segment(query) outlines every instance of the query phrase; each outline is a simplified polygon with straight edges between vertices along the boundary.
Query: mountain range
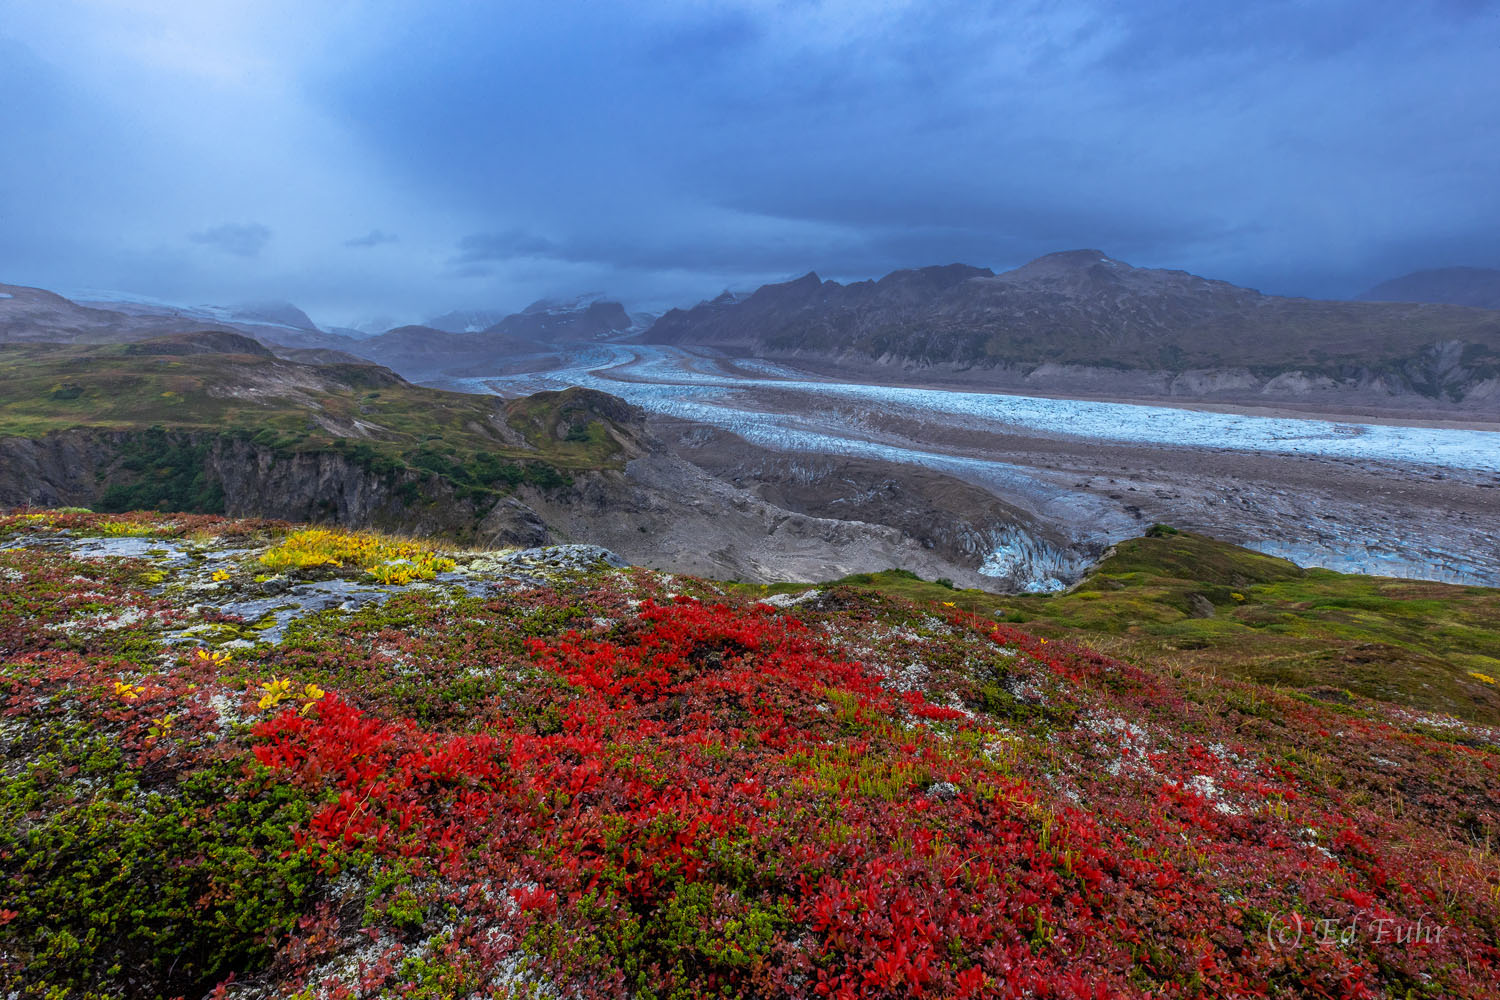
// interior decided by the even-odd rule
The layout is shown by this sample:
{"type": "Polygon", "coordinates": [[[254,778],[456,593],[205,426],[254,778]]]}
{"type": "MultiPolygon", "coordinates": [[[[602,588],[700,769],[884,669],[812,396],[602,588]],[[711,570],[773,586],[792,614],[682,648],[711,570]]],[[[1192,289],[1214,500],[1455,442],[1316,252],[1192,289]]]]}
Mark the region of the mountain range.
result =
{"type": "Polygon", "coordinates": [[[216,331],[245,334],[271,347],[287,359],[316,363],[366,361],[388,365],[417,380],[484,366],[498,358],[547,352],[558,342],[587,341],[630,335],[641,328],[640,317],[632,318],[619,302],[598,299],[575,303],[538,302],[519,313],[507,315],[482,312],[449,313],[432,321],[443,326],[407,325],[370,336],[354,329],[320,329],[303,311],[288,303],[260,303],[228,309],[213,307],[189,308],[136,300],[78,302],[43,289],[0,284],[0,343],[106,344],[136,341],[176,333],[216,331]],[[470,331],[469,326],[498,314],[484,329],[470,331]],[[449,329],[466,322],[462,333],[449,329]]]}
{"type": "Polygon", "coordinates": [[[479,332],[453,332],[427,325],[403,326],[349,345],[343,349],[392,368],[417,381],[437,379],[444,375],[493,374],[495,360],[549,352],[560,342],[587,341],[625,335],[633,331],[633,322],[619,302],[595,301],[581,306],[531,307],[521,313],[506,316],[479,332]]]}
{"type": "Polygon", "coordinates": [[[389,366],[416,382],[490,373],[518,358],[547,356],[561,344],[623,339],[793,360],[805,367],[874,380],[960,378],[978,387],[1124,396],[1186,396],[1264,401],[1320,394],[1373,404],[1403,397],[1469,407],[1500,403],[1500,310],[1492,308],[1496,272],[1472,267],[1420,272],[1382,284],[1352,302],[1281,297],[1180,271],[1131,266],[1096,249],[1055,252],[1003,273],[959,263],[896,271],[878,279],[843,284],[814,274],[670,311],[653,321],[607,299],[535,303],[517,314],[483,310],[455,311],[370,336],[351,330],[322,330],[290,303],[262,303],[227,309],[173,307],[138,301],[79,303],[39,289],[0,284],[0,342],[108,343],[194,330],[230,330],[250,335],[292,358],[295,351],[334,351],[322,360],[361,358],[389,366]]]}
{"type": "Polygon", "coordinates": [[[1277,297],[1177,270],[1136,268],[1093,249],[1050,254],[1003,274],[961,264],[893,272],[878,280],[843,284],[810,274],[789,282],[764,286],[746,298],[724,297],[663,315],[643,337],[650,343],[709,346],[761,356],[905,369],[1031,371],[1043,365],[1123,371],[1241,373],[1264,378],[1296,371],[1305,376],[1387,382],[1388,388],[1459,399],[1484,386],[1491,392],[1500,369],[1500,312],[1442,304],[1332,301],[1277,297]]]}

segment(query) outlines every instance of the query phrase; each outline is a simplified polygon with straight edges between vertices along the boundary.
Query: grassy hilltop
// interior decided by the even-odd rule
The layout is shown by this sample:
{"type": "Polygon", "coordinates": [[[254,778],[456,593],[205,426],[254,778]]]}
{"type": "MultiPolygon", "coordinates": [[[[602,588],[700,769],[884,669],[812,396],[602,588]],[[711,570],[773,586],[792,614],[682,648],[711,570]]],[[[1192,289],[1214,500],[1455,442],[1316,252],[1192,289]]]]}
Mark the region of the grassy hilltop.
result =
{"type": "Polygon", "coordinates": [[[503,495],[521,482],[544,487],[563,485],[575,471],[622,468],[630,442],[632,413],[608,397],[578,389],[505,401],[492,396],[446,392],[413,385],[383,367],[363,364],[306,365],[278,359],[254,340],[233,334],[205,332],[112,346],[0,345],[0,437],[36,439],[58,432],[114,433],[120,460],[97,506],[116,511],[145,507],[223,513],[223,498],[203,476],[204,457],[215,440],[242,439],[280,456],[335,451],[378,477],[410,473],[413,501],[429,491],[424,481],[476,500],[503,495]]]}

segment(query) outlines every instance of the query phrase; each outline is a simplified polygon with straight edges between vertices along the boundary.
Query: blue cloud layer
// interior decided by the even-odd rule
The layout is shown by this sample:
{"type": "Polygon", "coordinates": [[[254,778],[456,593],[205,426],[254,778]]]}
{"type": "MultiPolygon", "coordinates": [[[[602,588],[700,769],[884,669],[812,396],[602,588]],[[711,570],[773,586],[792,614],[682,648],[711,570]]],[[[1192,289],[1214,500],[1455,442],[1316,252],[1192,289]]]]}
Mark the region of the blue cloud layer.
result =
{"type": "Polygon", "coordinates": [[[1457,263],[1500,265],[1500,78],[1491,65],[1500,40],[1500,3],[1463,0],[1418,5],[1380,0],[1274,0],[1242,5],[1081,0],[1046,2],[618,2],[341,6],[254,4],[222,23],[167,8],[137,34],[127,14],[98,29],[76,27],[93,0],[33,5],[0,41],[0,84],[24,99],[0,103],[0,130],[23,137],[27,158],[0,157],[0,277],[65,287],[130,282],[133,291],[209,298],[292,297],[340,322],[374,310],[418,315],[460,305],[508,305],[600,286],[637,303],[671,303],[809,270],[849,278],[954,259],[1001,268],[1062,247],[1097,246],[1134,263],[1180,267],[1277,292],[1342,296],[1403,270],[1457,263]],[[121,156],[87,156],[99,141],[118,143],[121,156]],[[256,233],[231,229],[224,219],[255,219],[256,233]]]}

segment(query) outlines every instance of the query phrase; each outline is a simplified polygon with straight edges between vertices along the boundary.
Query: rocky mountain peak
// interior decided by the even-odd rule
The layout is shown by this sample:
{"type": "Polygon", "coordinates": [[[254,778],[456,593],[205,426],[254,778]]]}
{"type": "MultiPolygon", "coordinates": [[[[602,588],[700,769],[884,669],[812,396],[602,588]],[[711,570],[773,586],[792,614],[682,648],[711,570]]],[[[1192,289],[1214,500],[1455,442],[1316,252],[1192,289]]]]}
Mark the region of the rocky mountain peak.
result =
{"type": "Polygon", "coordinates": [[[1078,276],[1084,274],[1127,272],[1134,270],[1130,265],[1110,257],[1102,251],[1095,249],[1078,249],[1051,253],[1035,259],[1026,264],[1000,275],[1002,279],[1019,280],[1031,280],[1078,276]]]}

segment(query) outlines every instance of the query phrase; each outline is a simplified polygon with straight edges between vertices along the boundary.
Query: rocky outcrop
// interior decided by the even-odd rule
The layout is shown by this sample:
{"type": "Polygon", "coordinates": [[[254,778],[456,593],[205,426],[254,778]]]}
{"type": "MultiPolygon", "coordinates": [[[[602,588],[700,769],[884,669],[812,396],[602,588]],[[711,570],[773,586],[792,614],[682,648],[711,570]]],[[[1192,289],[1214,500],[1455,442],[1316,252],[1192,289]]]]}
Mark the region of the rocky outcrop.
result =
{"type": "Polygon", "coordinates": [[[546,524],[535,510],[513,497],[507,497],[498,502],[480,523],[478,533],[481,538],[504,541],[509,544],[531,547],[547,544],[551,536],[546,524]]]}

